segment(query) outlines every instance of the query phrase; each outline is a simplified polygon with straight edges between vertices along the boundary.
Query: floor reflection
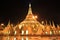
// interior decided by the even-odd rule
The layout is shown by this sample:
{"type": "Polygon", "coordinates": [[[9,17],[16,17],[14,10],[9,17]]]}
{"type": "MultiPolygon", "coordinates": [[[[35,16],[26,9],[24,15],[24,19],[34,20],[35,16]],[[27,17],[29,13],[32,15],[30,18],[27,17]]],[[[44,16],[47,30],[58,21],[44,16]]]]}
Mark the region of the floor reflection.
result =
{"type": "Polygon", "coordinates": [[[41,36],[33,37],[28,36],[30,37],[26,36],[9,36],[1,37],[0,35],[0,40],[60,40],[60,37],[54,36],[56,37],[39,37],[41,36]]]}

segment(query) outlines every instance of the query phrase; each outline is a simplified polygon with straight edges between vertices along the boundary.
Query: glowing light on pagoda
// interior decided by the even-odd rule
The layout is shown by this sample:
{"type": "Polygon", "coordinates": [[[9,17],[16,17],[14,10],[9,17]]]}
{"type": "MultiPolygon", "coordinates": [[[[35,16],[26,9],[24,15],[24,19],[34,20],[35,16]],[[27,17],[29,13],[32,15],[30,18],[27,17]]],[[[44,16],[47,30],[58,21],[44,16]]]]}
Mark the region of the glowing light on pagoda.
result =
{"type": "Polygon", "coordinates": [[[34,19],[35,19],[39,18],[36,16],[31,17],[34,19]]]}
{"type": "Polygon", "coordinates": [[[28,35],[28,30],[26,30],[26,35],[28,35]]]}
{"type": "Polygon", "coordinates": [[[7,33],[10,34],[10,31],[7,33]]]}
{"type": "Polygon", "coordinates": [[[44,32],[47,34],[48,34],[48,32],[44,32]]]}
{"type": "Polygon", "coordinates": [[[35,18],[34,15],[33,18],[35,18]]]}
{"type": "Polygon", "coordinates": [[[14,34],[15,36],[17,32],[15,30],[14,34]]]}
{"type": "Polygon", "coordinates": [[[35,16],[36,19],[39,17],[35,16]]]}
{"type": "Polygon", "coordinates": [[[3,22],[1,25],[2,26],[4,26],[3,22]]]}
{"type": "Polygon", "coordinates": [[[14,39],[15,40],[16,40],[15,36],[14,39]]]}
{"type": "Polygon", "coordinates": [[[50,31],[50,35],[52,35],[52,31],[50,31]]]}
{"type": "Polygon", "coordinates": [[[19,25],[19,29],[21,29],[22,25],[19,25]]]}
{"type": "Polygon", "coordinates": [[[23,40],[24,40],[23,36],[22,39],[23,40]]]}
{"type": "Polygon", "coordinates": [[[9,36],[7,39],[8,40],[10,40],[9,36]]]}
{"type": "Polygon", "coordinates": [[[22,35],[24,35],[24,31],[22,29],[22,35]]]}
{"type": "Polygon", "coordinates": [[[28,37],[26,37],[26,40],[28,40],[28,37]]]}
{"type": "Polygon", "coordinates": [[[42,21],[42,24],[44,24],[44,21],[42,21]]]}
{"type": "Polygon", "coordinates": [[[59,33],[60,35],[60,31],[59,29],[59,33]]]}

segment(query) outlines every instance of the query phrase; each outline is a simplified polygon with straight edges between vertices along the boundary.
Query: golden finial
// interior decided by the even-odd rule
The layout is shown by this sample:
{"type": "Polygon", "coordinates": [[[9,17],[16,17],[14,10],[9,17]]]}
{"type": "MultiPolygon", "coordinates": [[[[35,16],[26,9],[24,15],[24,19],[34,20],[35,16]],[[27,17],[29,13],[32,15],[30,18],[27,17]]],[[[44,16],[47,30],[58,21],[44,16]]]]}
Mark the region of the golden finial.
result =
{"type": "Polygon", "coordinates": [[[31,4],[29,4],[29,9],[28,14],[32,14],[31,4]]]}
{"type": "Polygon", "coordinates": [[[29,4],[29,8],[31,8],[31,4],[29,4]]]}

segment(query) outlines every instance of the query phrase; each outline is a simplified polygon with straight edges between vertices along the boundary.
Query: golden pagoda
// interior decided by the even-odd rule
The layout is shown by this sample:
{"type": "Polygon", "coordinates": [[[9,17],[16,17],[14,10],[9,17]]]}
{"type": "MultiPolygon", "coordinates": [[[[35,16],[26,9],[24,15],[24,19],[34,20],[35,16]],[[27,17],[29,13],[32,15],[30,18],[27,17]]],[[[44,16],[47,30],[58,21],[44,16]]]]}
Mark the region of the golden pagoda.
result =
{"type": "MultiPolygon", "coordinates": [[[[42,34],[42,29],[44,29],[44,26],[36,20],[37,15],[36,18],[32,13],[31,4],[29,4],[29,8],[28,13],[25,19],[23,19],[25,20],[21,22],[18,27],[19,27],[19,30],[20,28],[22,33],[23,31],[25,36],[27,34],[34,35],[32,34],[37,35],[42,34]]],[[[17,27],[16,26],[16,28],[17,28],[17,27]]]]}

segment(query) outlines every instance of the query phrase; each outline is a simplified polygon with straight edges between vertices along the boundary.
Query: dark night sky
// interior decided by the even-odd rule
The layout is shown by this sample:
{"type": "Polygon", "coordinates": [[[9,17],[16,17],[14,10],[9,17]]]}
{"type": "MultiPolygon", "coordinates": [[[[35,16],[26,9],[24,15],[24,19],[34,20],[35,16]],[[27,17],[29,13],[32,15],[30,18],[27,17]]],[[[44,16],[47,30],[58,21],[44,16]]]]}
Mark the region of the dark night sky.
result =
{"type": "Polygon", "coordinates": [[[54,1],[50,0],[48,1],[48,0],[8,0],[8,1],[7,0],[2,0],[2,1],[0,1],[0,23],[4,22],[3,23],[7,23],[9,20],[10,19],[11,23],[15,23],[15,24],[22,21],[25,17],[27,15],[27,12],[28,12],[28,5],[31,1],[33,13],[34,15],[38,15],[38,19],[39,21],[42,21],[42,20],[53,21],[55,22],[55,24],[60,24],[60,8],[59,8],[59,2],[57,3],[57,1],[55,0],[54,1]],[[58,5],[57,5],[58,4],[58,5]]]}

